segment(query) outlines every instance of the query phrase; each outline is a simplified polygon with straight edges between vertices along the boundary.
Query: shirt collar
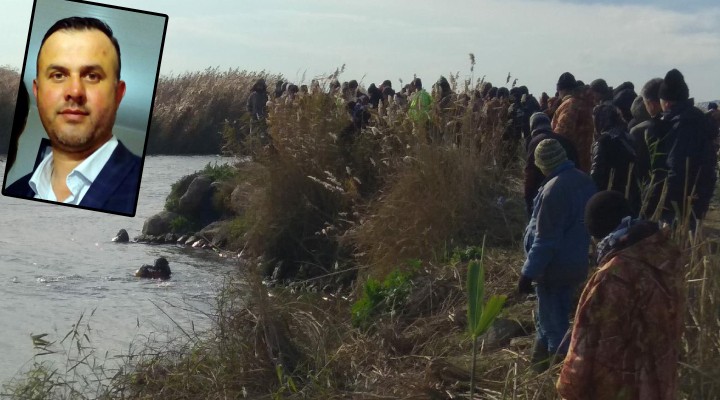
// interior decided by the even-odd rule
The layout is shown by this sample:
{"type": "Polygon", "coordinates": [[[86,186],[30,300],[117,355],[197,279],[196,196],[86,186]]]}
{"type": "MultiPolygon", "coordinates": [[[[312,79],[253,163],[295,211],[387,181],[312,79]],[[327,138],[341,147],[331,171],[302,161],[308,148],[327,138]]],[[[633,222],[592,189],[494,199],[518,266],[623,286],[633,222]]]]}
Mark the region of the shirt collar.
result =
{"type": "Polygon", "coordinates": [[[36,194],[38,198],[56,201],[55,195],[52,190],[51,180],[52,168],[52,152],[50,151],[45,156],[33,173],[29,182],[29,186],[36,194]]]}
{"type": "MultiPolygon", "coordinates": [[[[81,163],[72,170],[66,179],[66,183],[72,194],[66,201],[72,204],[79,204],[82,198],[99,174],[119,144],[118,140],[113,136],[109,140],[81,163]]],[[[36,198],[54,201],[58,201],[52,189],[52,184],[51,179],[53,168],[53,157],[52,152],[48,152],[36,169],[31,177],[29,184],[31,189],[36,193],[36,198]]]]}
{"type": "Polygon", "coordinates": [[[77,173],[92,184],[99,174],[102,169],[109,159],[115,149],[118,145],[118,141],[113,135],[110,140],[109,140],[99,148],[74,169],[69,175],[77,175],[77,173]]]}

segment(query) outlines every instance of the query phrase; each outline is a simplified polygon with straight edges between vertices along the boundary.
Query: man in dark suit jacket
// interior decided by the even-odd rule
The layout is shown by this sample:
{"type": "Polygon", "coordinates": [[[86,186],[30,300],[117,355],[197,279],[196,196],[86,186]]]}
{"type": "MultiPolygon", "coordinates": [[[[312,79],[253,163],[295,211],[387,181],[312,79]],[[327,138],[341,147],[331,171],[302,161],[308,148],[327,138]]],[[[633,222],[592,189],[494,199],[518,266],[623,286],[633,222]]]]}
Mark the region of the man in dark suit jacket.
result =
{"type": "MultiPolygon", "coordinates": [[[[94,209],[129,215],[134,215],[141,172],[141,159],[129,150],[119,141],[117,146],[93,183],[80,201],[79,206],[94,209]]],[[[34,198],[36,194],[29,184],[31,178],[35,171],[34,168],[33,172],[24,176],[6,188],[4,194],[16,197],[34,198]]]]}
{"type": "Polygon", "coordinates": [[[111,28],[103,22],[94,18],[72,17],[57,21],[43,36],[37,60],[37,76],[33,83],[33,93],[37,101],[39,117],[50,140],[52,152],[45,155],[33,171],[5,189],[2,194],[13,196],[45,200],[134,216],[141,173],[141,160],[114,137],[112,132],[117,111],[126,89],[124,81],[120,80],[120,48],[111,28]]]}

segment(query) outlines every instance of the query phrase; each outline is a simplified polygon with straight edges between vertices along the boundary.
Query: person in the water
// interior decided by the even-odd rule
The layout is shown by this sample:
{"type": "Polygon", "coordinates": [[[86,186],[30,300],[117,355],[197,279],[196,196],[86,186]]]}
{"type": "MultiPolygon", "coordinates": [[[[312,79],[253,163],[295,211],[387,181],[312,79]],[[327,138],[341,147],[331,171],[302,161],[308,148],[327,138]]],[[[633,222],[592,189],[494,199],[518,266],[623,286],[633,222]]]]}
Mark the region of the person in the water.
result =
{"type": "Polygon", "coordinates": [[[170,278],[171,274],[171,270],[168,261],[164,257],[160,257],[155,260],[154,265],[148,265],[146,264],[142,266],[135,272],[135,276],[142,278],[161,279],[165,280],[170,278]]]}

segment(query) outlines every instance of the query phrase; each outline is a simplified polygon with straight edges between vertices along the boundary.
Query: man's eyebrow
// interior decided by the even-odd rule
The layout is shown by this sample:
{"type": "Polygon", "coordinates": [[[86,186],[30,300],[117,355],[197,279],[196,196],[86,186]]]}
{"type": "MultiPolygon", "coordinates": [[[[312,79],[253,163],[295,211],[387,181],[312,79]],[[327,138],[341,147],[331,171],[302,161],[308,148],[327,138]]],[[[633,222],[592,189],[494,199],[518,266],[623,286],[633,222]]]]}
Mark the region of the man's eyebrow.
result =
{"type": "Polygon", "coordinates": [[[105,73],[104,68],[99,64],[92,64],[90,65],[85,65],[80,68],[81,73],[85,73],[93,71],[97,71],[103,73],[105,73]]]}
{"type": "MultiPolygon", "coordinates": [[[[84,73],[91,71],[96,71],[105,72],[103,67],[99,64],[92,64],[88,65],[85,65],[80,68],[80,71],[84,73]]],[[[66,67],[61,65],[54,64],[50,64],[46,69],[46,71],[58,70],[59,71],[66,72],[70,70],[66,67]]]]}
{"type": "Polygon", "coordinates": [[[61,65],[53,64],[49,64],[45,71],[48,72],[54,70],[55,70],[63,72],[67,72],[68,70],[68,68],[61,65]]]}

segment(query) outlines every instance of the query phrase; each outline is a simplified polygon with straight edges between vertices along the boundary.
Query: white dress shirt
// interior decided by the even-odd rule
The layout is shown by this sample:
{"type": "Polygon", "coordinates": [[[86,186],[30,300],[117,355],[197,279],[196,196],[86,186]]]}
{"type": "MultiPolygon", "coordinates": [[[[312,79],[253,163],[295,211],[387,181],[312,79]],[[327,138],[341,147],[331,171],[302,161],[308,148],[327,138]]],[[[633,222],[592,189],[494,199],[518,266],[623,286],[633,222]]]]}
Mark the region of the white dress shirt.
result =
{"type": "MultiPolygon", "coordinates": [[[[66,184],[71,193],[63,202],[66,204],[79,205],[85,195],[96,178],[111,156],[118,144],[118,141],[113,135],[110,140],[103,145],[70,172],[66,179],[66,184]]],[[[52,185],[51,179],[53,170],[53,156],[51,151],[41,162],[33,174],[29,182],[30,187],[35,193],[34,198],[53,201],[57,201],[52,185]]]]}

